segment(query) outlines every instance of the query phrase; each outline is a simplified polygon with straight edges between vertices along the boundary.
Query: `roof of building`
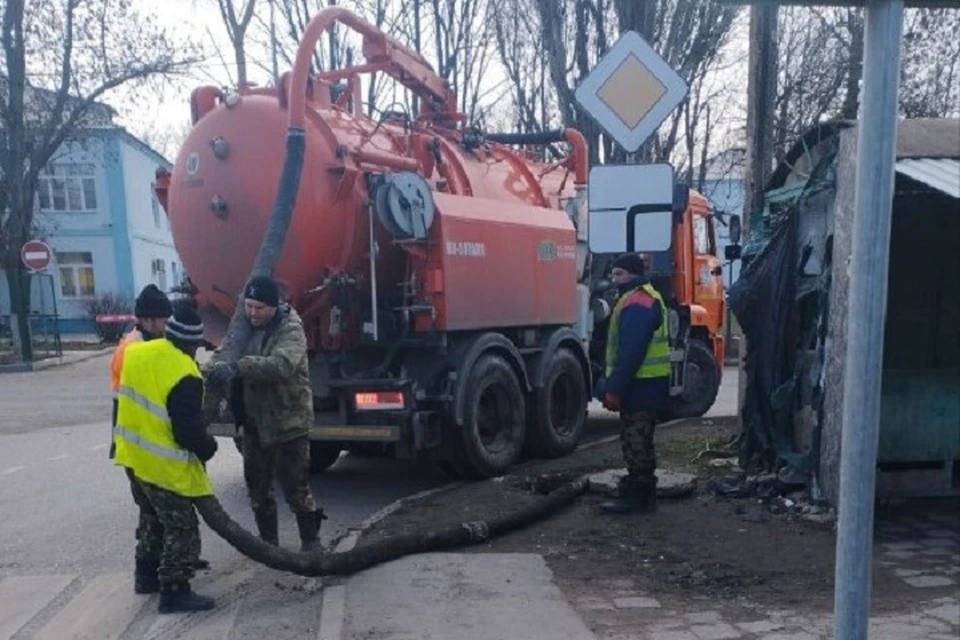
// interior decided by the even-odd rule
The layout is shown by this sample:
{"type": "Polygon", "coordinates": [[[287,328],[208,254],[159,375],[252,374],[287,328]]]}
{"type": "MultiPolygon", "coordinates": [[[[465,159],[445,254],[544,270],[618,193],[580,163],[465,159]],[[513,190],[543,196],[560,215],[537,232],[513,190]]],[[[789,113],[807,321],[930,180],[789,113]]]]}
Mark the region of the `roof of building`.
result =
{"type": "MultiPolygon", "coordinates": [[[[960,119],[917,118],[898,120],[896,154],[898,172],[952,196],[960,189],[960,173],[956,170],[960,156],[960,119]],[[922,159],[926,162],[909,162],[922,159]]],[[[799,138],[789,150],[768,181],[767,190],[775,189],[797,180],[796,172],[802,172],[811,154],[815,156],[822,152],[821,145],[826,142],[831,142],[843,131],[857,126],[856,120],[835,120],[816,125],[799,138]]]]}
{"type": "Polygon", "coordinates": [[[897,172],[954,198],[960,199],[960,159],[952,158],[907,158],[896,162],[896,168],[897,172]]]}

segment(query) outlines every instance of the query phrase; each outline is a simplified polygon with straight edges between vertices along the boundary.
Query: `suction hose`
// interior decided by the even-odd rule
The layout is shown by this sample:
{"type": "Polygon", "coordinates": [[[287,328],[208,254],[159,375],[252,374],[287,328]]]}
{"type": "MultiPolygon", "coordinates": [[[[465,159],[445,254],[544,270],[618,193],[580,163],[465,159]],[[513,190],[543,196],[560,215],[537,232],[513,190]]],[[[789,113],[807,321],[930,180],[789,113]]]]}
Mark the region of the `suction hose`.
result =
{"type": "Polygon", "coordinates": [[[544,497],[504,515],[488,521],[466,522],[440,529],[396,536],[340,553],[315,552],[309,553],[294,552],[267,544],[232,520],[214,496],[203,497],[196,500],[197,509],[206,524],[242,554],[268,567],[304,576],[348,575],[406,555],[479,543],[538,521],[571,503],[587,490],[586,480],[576,480],[562,485],[544,497]]]}

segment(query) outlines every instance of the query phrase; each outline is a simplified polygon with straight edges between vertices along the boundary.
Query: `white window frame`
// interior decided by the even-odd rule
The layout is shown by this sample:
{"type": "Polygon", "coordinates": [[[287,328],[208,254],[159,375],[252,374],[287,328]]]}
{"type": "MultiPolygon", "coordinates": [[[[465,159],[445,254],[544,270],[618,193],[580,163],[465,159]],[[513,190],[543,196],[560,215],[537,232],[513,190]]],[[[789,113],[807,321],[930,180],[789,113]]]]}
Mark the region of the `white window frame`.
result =
{"type": "Polygon", "coordinates": [[[93,213],[99,211],[99,204],[96,181],[96,165],[89,163],[60,163],[46,166],[39,177],[37,191],[37,200],[40,211],[46,213],[57,213],[74,214],[93,213]],[[56,191],[61,190],[59,207],[58,205],[56,191]]]}
{"type": "Polygon", "coordinates": [[[76,300],[95,298],[97,294],[96,287],[96,277],[92,251],[63,251],[55,252],[57,271],[60,287],[60,296],[65,299],[76,300]],[[81,270],[89,272],[93,287],[90,292],[80,292],[80,286],[81,281],[80,274],[81,270]],[[82,259],[78,261],[66,260],[66,256],[89,256],[89,261],[82,259]],[[69,282],[72,286],[74,293],[68,293],[66,288],[67,281],[64,276],[65,272],[69,272],[69,282]]]}
{"type": "Polygon", "coordinates": [[[155,280],[155,283],[160,290],[166,293],[168,291],[166,279],[166,263],[162,258],[158,258],[151,261],[151,270],[155,280]]]}

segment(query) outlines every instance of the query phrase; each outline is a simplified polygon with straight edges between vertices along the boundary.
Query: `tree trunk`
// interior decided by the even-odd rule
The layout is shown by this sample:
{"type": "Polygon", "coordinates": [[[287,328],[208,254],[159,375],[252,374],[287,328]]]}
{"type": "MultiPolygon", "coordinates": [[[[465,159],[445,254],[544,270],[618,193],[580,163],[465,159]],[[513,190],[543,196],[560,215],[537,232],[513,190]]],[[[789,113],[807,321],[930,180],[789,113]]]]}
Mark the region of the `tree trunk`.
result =
{"type": "Polygon", "coordinates": [[[862,78],[864,51],[864,25],[862,13],[855,9],[850,9],[848,13],[848,25],[851,35],[851,43],[850,48],[845,96],[840,118],[852,120],[856,119],[858,114],[860,95],[860,83],[862,78]]]}
{"type": "Polygon", "coordinates": [[[30,305],[29,290],[23,286],[25,271],[20,264],[18,255],[14,256],[12,247],[5,268],[11,305],[11,328],[13,336],[14,348],[20,351],[22,361],[26,363],[33,362],[32,336],[30,331],[29,320],[30,305]]]}

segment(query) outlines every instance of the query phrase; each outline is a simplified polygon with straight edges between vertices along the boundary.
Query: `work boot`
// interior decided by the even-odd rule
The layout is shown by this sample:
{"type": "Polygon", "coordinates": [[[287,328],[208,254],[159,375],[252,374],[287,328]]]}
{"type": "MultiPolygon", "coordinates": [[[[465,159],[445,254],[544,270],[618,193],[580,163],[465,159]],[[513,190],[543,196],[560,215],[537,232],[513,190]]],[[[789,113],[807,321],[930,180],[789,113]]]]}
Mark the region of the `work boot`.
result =
{"type": "Polygon", "coordinates": [[[134,587],[137,594],[151,594],[160,591],[160,585],[158,575],[158,563],[152,559],[140,558],[136,558],[135,563],[134,587]]]}
{"type": "Polygon", "coordinates": [[[204,611],[215,608],[215,602],[213,598],[197,594],[192,591],[189,582],[185,581],[174,582],[161,584],[160,589],[160,598],[158,608],[158,612],[162,614],[170,613],[204,611]]]}
{"type": "Polygon", "coordinates": [[[260,538],[265,542],[274,546],[279,546],[278,533],[278,516],[275,508],[268,511],[254,511],[254,515],[260,538]]]}
{"type": "Polygon", "coordinates": [[[600,512],[606,514],[625,514],[648,513],[656,510],[656,476],[634,478],[626,477],[621,481],[619,489],[619,497],[611,501],[604,502],[599,505],[600,512]]]}
{"type": "Polygon", "coordinates": [[[307,552],[313,551],[321,547],[319,536],[319,531],[323,520],[327,518],[322,509],[317,509],[316,511],[307,513],[297,513],[296,517],[301,540],[301,552],[307,552]]]}

